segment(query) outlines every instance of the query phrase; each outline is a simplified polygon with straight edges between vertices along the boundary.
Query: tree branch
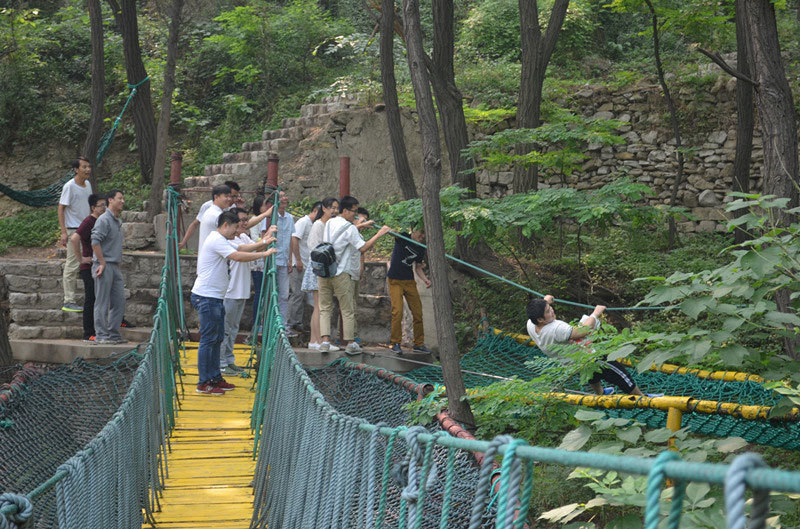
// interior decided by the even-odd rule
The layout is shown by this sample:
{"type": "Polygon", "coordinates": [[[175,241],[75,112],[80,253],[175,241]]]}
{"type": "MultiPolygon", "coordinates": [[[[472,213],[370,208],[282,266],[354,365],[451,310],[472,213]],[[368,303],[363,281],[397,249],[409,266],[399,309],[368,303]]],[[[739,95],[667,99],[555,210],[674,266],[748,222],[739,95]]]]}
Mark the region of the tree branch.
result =
{"type": "Polygon", "coordinates": [[[564,21],[568,5],[570,0],[556,0],[553,5],[542,45],[541,57],[543,61],[543,64],[547,64],[554,50],[558,35],[564,21]]]}
{"type": "Polygon", "coordinates": [[[750,84],[755,88],[759,88],[759,83],[758,83],[747,76],[738,71],[733,69],[722,57],[719,53],[713,53],[701,48],[697,47],[696,50],[710,59],[724,71],[734,77],[750,84]]]}

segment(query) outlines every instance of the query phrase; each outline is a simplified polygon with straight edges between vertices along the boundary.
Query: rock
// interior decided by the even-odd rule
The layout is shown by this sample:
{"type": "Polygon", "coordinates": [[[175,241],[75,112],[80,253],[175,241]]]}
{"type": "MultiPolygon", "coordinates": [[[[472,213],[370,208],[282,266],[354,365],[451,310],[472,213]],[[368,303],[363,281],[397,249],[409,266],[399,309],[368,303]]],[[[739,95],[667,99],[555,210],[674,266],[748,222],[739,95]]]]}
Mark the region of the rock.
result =
{"type": "Polygon", "coordinates": [[[586,88],[576,92],[575,96],[582,98],[588,98],[593,96],[594,94],[593,90],[590,89],[590,88],[586,88]]]}
{"type": "Polygon", "coordinates": [[[614,119],[614,115],[612,112],[606,111],[597,111],[592,117],[592,118],[600,120],[609,120],[614,119]]]}
{"type": "Polygon", "coordinates": [[[716,231],[717,222],[710,220],[701,220],[697,225],[695,230],[696,232],[709,233],[716,231]]]}
{"type": "Polygon", "coordinates": [[[728,136],[727,132],[723,131],[715,131],[708,135],[707,141],[711,143],[724,144],[728,136]]]}
{"type": "Polygon", "coordinates": [[[699,194],[698,199],[698,205],[705,207],[712,207],[720,205],[721,203],[715,193],[711,189],[706,189],[699,194]]]}
{"type": "Polygon", "coordinates": [[[635,154],[627,152],[619,152],[621,153],[617,153],[615,157],[620,160],[631,160],[635,159],[635,154]]]}
{"type": "Polygon", "coordinates": [[[658,138],[658,131],[652,130],[642,134],[641,139],[643,143],[648,144],[655,144],[658,138]]]}
{"type": "Polygon", "coordinates": [[[640,139],[639,135],[634,131],[630,131],[632,132],[628,132],[622,136],[628,143],[637,143],[641,140],[640,139]]]}
{"type": "Polygon", "coordinates": [[[502,185],[511,185],[513,182],[514,173],[511,171],[505,171],[497,173],[497,182],[502,185]]]}
{"type": "Polygon", "coordinates": [[[615,106],[611,103],[604,103],[598,108],[598,112],[609,112],[613,110],[615,106]]]}

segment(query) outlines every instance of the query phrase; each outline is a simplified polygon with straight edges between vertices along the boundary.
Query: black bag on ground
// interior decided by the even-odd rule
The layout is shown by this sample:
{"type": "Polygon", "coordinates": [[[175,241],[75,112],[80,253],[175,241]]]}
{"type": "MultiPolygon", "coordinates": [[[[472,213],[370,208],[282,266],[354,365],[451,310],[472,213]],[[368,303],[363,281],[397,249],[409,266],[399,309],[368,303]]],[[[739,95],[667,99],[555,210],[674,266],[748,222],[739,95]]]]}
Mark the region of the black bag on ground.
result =
{"type": "Polygon", "coordinates": [[[310,251],[310,263],[314,274],[319,277],[325,278],[334,277],[337,273],[337,262],[333,244],[338,238],[351,224],[349,222],[338,231],[336,236],[331,239],[331,242],[322,242],[310,251]]]}

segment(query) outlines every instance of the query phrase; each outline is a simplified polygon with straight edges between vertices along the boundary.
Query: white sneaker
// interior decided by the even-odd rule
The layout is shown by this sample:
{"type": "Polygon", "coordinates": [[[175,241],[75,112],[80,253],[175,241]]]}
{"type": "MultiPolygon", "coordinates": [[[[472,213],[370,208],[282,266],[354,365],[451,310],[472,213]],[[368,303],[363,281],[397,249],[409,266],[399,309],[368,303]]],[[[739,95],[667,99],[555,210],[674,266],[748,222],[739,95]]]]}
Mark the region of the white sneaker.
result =
{"type": "Polygon", "coordinates": [[[320,343],[317,349],[318,350],[323,353],[326,353],[330,351],[332,346],[329,342],[322,341],[324,342],[320,343]]]}
{"type": "Polygon", "coordinates": [[[319,350],[320,348],[320,344],[315,342],[309,342],[308,345],[308,349],[315,350],[319,350]]]}
{"type": "Polygon", "coordinates": [[[356,355],[361,353],[362,351],[358,343],[354,341],[348,344],[345,349],[345,353],[348,355],[356,355]]]}
{"type": "Polygon", "coordinates": [[[330,343],[328,351],[331,352],[336,352],[341,350],[338,346],[331,344],[330,343]]]}

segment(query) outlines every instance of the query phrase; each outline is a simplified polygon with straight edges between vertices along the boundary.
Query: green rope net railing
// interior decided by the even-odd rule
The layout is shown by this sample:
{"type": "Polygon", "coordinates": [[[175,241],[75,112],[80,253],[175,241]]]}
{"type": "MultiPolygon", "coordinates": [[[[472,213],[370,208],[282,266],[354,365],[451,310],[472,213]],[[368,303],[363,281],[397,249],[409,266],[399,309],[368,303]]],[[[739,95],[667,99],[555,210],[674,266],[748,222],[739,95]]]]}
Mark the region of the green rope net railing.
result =
{"type": "Polygon", "coordinates": [[[55,528],[139,528],[159,506],[159,496],[166,469],[168,436],[173,427],[178,399],[176,377],[180,375],[179,329],[182,324],[179,274],[172,263],[177,263],[177,239],[175,225],[177,207],[173,191],[168,202],[168,246],[150,340],[125,354],[97,363],[80,360],[43,373],[29,366],[0,371],[0,381],[11,380],[11,384],[0,386],[0,492],[0,528],[18,527],[55,528]]]}
{"type": "MultiPolygon", "coordinates": [[[[32,207],[45,207],[57,204],[64,185],[76,175],[72,170],[56,182],[45,188],[36,190],[17,190],[0,183],[0,192],[13,200],[32,207]]],[[[113,142],[117,128],[127,108],[137,91],[138,87],[150,80],[148,76],[140,82],[134,85],[128,84],[127,86],[130,91],[129,95],[121,111],[114,121],[112,128],[103,135],[100,139],[96,156],[96,164],[99,165],[113,142]]]]}
{"type": "MultiPolygon", "coordinates": [[[[408,418],[402,406],[418,397],[414,392],[349,362],[337,361],[321,369],[305,370],[286,337],[278,310],[274,260],[268,260],[257,321],[262,325],[261,340],[252,347],[259,367],[255,383],[256,399],[251,420],[257,460],[254,484],[254,510],[250,527],[314,528],[524,528],[528,504],[537,487],[533,480],[533,462],[595,468],[649,476],[644,526],[653,529],[663,521],[669,529],[677,529],[682,509],[681,494],[688,481],[725,485],[728,527],[738,527],[747,519],[743,509],[746,488],[790,492],[800,491],[800,473],[763,468],[749,453],[739,457],[730,465],[679,462],[679,455],[668,451],[653,459],[648,459],[541,448],[504,436],[489,442],[452,437],[435,422],[425,427],[406,428],[408,418]],[[659,499],[666,478],[677,484],[670,514],[662,521],[659,499]],[[485,453],[481,466],[476,463],[475,452],[485,453]],[[502,465],[494,460],[502,455],[502,465]]],[[[527,363],[541,357],[537,350],[493,333],[484,337],[462,363],[468,387],[496,382],[497,376],[533,378],[538,370],[527,363]],[[478,375],[490,372],[495,378],[478,375]]],[[[639,378],[642,389],[673,384],[675,393],[682,391],[769,405],[773,397],[755,382],[747,381],[729,387],[686,374],[664,381],[655,372],[653,380],[639,378]]],[[[414,371],[407,376],[417,382],[441,382],[441,371],[435,366],[414,371]]],[[[751,514],[757,528],[769,510],[767,496],[759,491],[751,514]]],[[[747,435],[764,441],[773,431],[739,432],[737,422],[729,435],[747,435]]],[[[774,435],[775,445],[792,446],[791,437],[799,438],[793,425],[781,439],[774,435]]],[[[722,425],[706,423],[695,429],[711,428],[723,435],[722,425]]]]}

